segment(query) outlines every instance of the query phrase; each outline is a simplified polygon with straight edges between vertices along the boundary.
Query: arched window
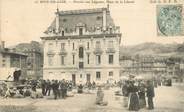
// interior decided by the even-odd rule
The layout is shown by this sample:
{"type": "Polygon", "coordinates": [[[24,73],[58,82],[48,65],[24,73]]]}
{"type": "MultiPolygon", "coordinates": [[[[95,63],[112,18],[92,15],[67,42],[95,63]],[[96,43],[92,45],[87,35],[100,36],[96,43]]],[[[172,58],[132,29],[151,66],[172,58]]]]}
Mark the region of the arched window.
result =
{"type": "Polygon", "coordinates": [[[83,52],[83,47],[80,47],[79,50],[79,58],[83,58],[84,50],[83,52]]]}

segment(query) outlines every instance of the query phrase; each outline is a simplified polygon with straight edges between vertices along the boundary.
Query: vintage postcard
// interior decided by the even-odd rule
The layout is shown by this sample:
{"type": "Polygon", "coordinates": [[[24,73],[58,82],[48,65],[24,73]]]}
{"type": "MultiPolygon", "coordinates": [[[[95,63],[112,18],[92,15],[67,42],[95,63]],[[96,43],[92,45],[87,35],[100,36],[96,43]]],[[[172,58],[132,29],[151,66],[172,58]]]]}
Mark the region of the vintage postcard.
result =
{"type": "Polygon", "coordinates": [[[127,112],[131,111],[146,112],[184,112],[184,0],[0,0],[0,103],[0,112],[127,112]]]}

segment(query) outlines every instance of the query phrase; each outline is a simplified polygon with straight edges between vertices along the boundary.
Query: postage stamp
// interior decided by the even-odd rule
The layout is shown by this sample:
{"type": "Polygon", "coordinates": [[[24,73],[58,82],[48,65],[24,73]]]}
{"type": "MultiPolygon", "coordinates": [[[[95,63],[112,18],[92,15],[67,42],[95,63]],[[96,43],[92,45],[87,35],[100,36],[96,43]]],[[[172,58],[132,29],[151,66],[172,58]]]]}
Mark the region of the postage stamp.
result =
{"type": "Polygon", "coordinates": [[[183,6],[181,5],[157,5],[157,35],[160,36],[183,36],[184,34],[184,25],[183,25],[184,23],[182,11],[183,11],[183,6]]]}

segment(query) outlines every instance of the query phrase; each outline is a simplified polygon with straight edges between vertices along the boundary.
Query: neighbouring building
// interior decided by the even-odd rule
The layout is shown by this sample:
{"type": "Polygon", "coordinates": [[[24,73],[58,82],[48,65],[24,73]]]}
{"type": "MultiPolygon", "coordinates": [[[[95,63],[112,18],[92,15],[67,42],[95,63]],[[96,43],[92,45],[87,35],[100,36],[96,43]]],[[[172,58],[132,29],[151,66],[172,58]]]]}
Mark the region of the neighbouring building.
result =
{"type": "Polygon", "coordinates": [[[130,75],[128,74],[139,75],[149,74],[152,76],[164,77],[169,78],[175,79],[177,81],[182,81],[182,79],[184,71],[183,67],[184,63],[183,58],[174,57],[168,56],[160,56],[152,55],[154,56],[142,55],[137,55],[135,56],[122,56],[121,60],[120,58],[121,71],[121,75],[130,75]]]}
{"type": "Polygon", "coordinates": [[[3,41],[1,40],[1,36],[0,39],[0,69],[2,66],[2,52],[3,48],[2,47],[3,41]]]}
{"type": "Polygon", "coordinates": [[[115,81],[119,80],[120,71],[119,56],[119,50],[121,38],[120,28],[114,24],[112,17],[111,18],[109,7],[105,8],[87,9],[78,10],[60,11],[57,8],[56,15],[54,20],[45,32],[45,36],[41,37],[43,44],[44,54],[43,77],[45,79],[57,79],[59,80],[64,79],[71,80],[75,83],[86,83],[87,81],[99,83],[105,83],[108,81],[115,81]]]}
{"type": "MultiPolygon", "coordinates": [[[[26,65],[26,61],[27,55],[26,55],[23,53],[17,52],[13,49],[5,48],[5,45],[4,40],[1,45],[0,54],[0,68],[2,73],[2,70],[8,70],[12,68],[14,68],[18,70],[21,70],[21,78],[26,78],[27,74],[27,70],[25,69],[27,69],[26,65]]],[[[14,75],[12,74],[7,74],[7,78],[8,76],[9,75],[14,75]]],[[[4,75],[5,74],[0,74],[0,75],[4,75]]]]}
{"type": "Polygon", "coordinates": [[[167,72],[167,65],[166,60],[167,62],[167,57],[159,56],[155,56],[154,59],[154,67],[153,65],[154,69],[153,67],[154,73],[154,74],[159,75],[165,75],[167,72]]]}
{"type": "Polygon", "coordinates": [[[182,59],[180,65],[180,69],[181,77],[181,81],[184,81],[184,59],[182,59]]]}
{"type": "Polygon", "coordinates": [[[138,74],[136,75],[141,74],[152,74],[154,71],[154,57],[148,56],[143,56],[138,55],[134,56],[125,56],[121,59],[120,60],[121,66],[122,68],[121,73],[124,74],[138,74]]]}
{"type": "Polygon", "coordinates": [[[166,62],[167,58],[165,57],[156,56],[144,55],[136,55],[134,56],[124,56],[120,59],[121,69],[121,74],[124,75],[130,74],[139,75],[143,74],[160,75],[166,74],[167,68],[166,62]]]}
{"type": "Polygon", "coordinates": [[[19,52],[25,53],[28,56],[26,61],[27,67],[27,78],[34,79],[39,79],[43,77],[43,73],[42,69],[43,65],[43,50],[42,46],[39,42],[33,41],[29,42],[31,43],[21,43],[15,46],[15,50],[19,52]]]}

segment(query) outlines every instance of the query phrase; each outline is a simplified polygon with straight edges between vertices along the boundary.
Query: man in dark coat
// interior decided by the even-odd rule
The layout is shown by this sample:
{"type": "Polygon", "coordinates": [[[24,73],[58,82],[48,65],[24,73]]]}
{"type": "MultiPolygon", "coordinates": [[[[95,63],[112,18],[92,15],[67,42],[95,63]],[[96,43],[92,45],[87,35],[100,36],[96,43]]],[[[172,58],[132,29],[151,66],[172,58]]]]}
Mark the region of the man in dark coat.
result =
{"type": "Polygon", "coordinates": [[[46,89],[45,94],[46,96],[48,92],[48,96],[50,96],[51,87],[51,83],[50,80],[47,80],[46,83],[46,89]]]}
{"type": "Polygon", "coordinates": [[[153,83],[150,81],[148,81],[147,84],[147,91],[146,91],[148,99],[148,109],[154,109],[153,98],[155,96],[153,83]]]}
{"type": "Polygon", "coordinates": [[[42,93],[45,97],[46,86],[46,82],[47,81],[43,80],[41,82],[42,93]]]}
{"type": "Polygon", "coordinates": [[[67,86],[65,80],[63,79],[61,83],[61,88],[62,98],[65,98],[66,96],[67,86]]]}
{"type": "Polygon", "coordinates": [[[59,90],[59,84],[57,80],[55,80],[55,81],[52,85],[54,95],[54,99],[57,99],[58,94],[59,90]]]}
{"type": "Polygon", "coordinates": [[[78,87],[78,93],[83,93],[83,85],[81,83],[78,87]]]}
{"type": "Polygon", "coordinates": [[[19,71],[15,71],[13,74],[15,83],[16,82],[18,82],[21,75],[21,70],[17,70],[19,71]]]}

